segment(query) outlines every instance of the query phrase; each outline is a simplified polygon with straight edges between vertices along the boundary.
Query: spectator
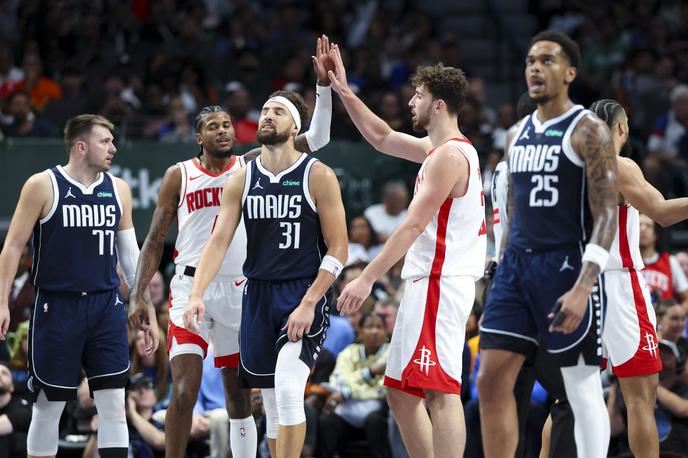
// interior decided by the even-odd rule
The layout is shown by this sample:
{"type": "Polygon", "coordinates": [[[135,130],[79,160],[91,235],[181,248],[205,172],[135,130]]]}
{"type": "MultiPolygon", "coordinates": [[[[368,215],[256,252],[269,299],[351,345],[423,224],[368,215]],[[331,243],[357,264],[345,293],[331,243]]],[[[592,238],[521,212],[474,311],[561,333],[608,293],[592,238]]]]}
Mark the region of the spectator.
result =
{"type": "Polygon", "coordinates": [[[163,124],[157,131],[157,137],[158,141],[166,143],[177,143],[181,142],[196,143],[196,134],[191,120],[182,100],[180,96],[172,96],[168,106],[168,121],[163,124]]]}
{"type": "Polygon", "coordinates": [[[12,376],[15,396],[29,400],[31,394],[28,385],[28,380],[29,376],[28,369],[28,347],[29,321],[25,321],[19,324],[13,338],[11,353],[10,367],[12,371],[12,376]]]}
{"type": "Polygon", "coordinates": [[[681,334],[685,326],[686,312],[673,300],[668,300],[660,303],[657,311],[658,317],[658,337],[662,343],[670,347],[676,355],[677,359],[677,373],[685,383],[688,383],[688,339],[682,336],[681,334]]]}
{"type": "Polygon", "coordinates": [[[393,181],[386,184],[383,189],[383,196],[382,203],[373,205],[369,207],[364,211],[364,215],[371,224],[377,235],[380,242],[384,242],[404,219],[409,202],[409,194],[405,185],[401,182],[397,182],[393,181]]]}
{"type": "Polygon", "coordinates": [[[688,85],[679,85],[672,90],[670,95],[671,109],[660,117],[656,122],[647,143],[648,152],[655,154],[659,154],[671,157],[676,157],[678,153],[679,141],[685,135],[688,130],[688,85]]]}
{"type": "Polygon", "coordinates": [[[71,118],[88,110],[88,99],[83,87],[83,80],[81,71],[75,67],[67,67],[61,73],[60,84],[63,96],[62,98],[56,100],[52,99],[46,103],[43,113],[47,120],[60,129],[64,128],[66,120],[71,118]]]}
{"type": "Polygon", "coordinates": [[[383,317],[373,312],[369,312],[361,318],[359,325],[362,343],[349,345],[338,357],[335,369],[330,379],[330,383],[335,390],[328,399],[324,411],[319,420],[318,431],[318,457],[327,458],[334,456],[336,451],[340,451],[344,440],[349,440],[353,437],[366,437],[371,453],[374,458],[390,457],[390,451],[387,439],[386,413],[382,410],[385,406],[385,391],[383,382],[388,352],[387,336],[383,317]]]}
{"type": "Polygon", "coordinates": [[[9,298],[10,321],[8,331],[12,332],[16,331],[20,324],[30,318],[30,314],[35,300],[35,289],[29,278],[32,265],[32,255],[30,246],[26,245],[21,254],[16,275],[12,287],[9,298]]]}
{"type": "Polygon", "coordinates": [[[674,299],[688,309],[688,280],[676,258],[668,252],[659,250],[658,226],[648,216],[640,214],[640,229],[639,242],[641,253],[645,267],[641,272],[647,283],[653,298],[653,304],[659,299],[674,299]]]}
{"type": "Polygon", "coordinates": [[[242,144],[256,143],[256,135],[258,127],[258,120],[259,114],[252,106],[252,101],[250,93],[244,88],[242,84],[236,81],[232,81],[225,86],[226,91],[225,104],[232,118],[232,122],[234,126],[236,141],[242,144]]]}
{"type": "Polygon", "coordinates": [[[364,215],[359,215],[354,217],[350,220],[348,233],[349,235],[349,244],[347,266],[359,262],[369,263],[379,252],[382,247],[378,242],[376,234],[369,220],[364,215]]]}
{"type": "Polygon", "coordinates": [[[14,389],[11,370],[8,364],[0,361],[0,458],[13,458],[26,456],[26,446],[27,436],[31,415],[31,408],[28,402],[24,399],[14,396],[14,389]]]}
{"type": "Polygon", "coordinates": [[[29,94],[31,103],[36,110],[41,111],[49,100],[56,100],[62,98],[62,92],[60,86],[53,80],[43,74],[43,66],[41,58],[37,53],[27,53],[24,57],[23,62],[24,80],[17,84],[16,91],[23,91],[29,94]]]}
{"type": "Polygon", "coordinates": [[[15,66],[14,56],[9,45],[6,43],[0,43],[0,99],[6,98],[17,90],[17,85],[24,80],[24,71],[20,68],[15,66]]]}
{"type": "Polygon", "coordinates": [[[151,301],[157,310],[166,300],[165,291],[165,281],[163,275],[160,271],[156,271],[151,280],[149,284],[149,292],[151,297],[151,301]]]}
{"type": "Polygon", "coordinates": [[[24,92],[15,92],[10,96],[7,113],[12,117],[13,121],[3,129],[8,137],[55,137],[57,133],[53,126],[45,119],[36,115],[32,112],[30,99],[28,94],[24,92]]]}
{"type": "Polygon", "coordinates": [[[397,131],[411,134],[413,129],[407,112],[402,110],[402,102],[398,93],[389,91],[382,93],[378,111],[381,117],[392,129],[397,131]]]}
{"type": "Polygon", "coordinates": [[[688,385],[677,374],[678,357],[670,346],[660,343],[659,348],[663,368],[660,374],[660,383],[657,389],[657,407],[655,411],[658,432],[660,436],[660,448],[661,456],[684,456],[688,447],[688,385]]]}
{"type": "MultiPolygon", "coordinates": [[[[143,331],[136,331],[136,337],[131,357],[131,371],[133,374],[142,373],[153,381],[156,393],[156,397],[163,402],[167,401],[170,383],[169,376],[169,366],[165,346],[161,344],[155,353],[148,355],[145,352],[145,336],[143,331]]],[[[161,330],[160,334],[165,335],[161,330]]]]}
{"type": "Polygon", "coordinates": [[[386,334],[391,337],[394,327],[399,307],[399,302],[390,297],[383,300],[378,301],[375,306],[373,311],[384,318],[386,334]]]}

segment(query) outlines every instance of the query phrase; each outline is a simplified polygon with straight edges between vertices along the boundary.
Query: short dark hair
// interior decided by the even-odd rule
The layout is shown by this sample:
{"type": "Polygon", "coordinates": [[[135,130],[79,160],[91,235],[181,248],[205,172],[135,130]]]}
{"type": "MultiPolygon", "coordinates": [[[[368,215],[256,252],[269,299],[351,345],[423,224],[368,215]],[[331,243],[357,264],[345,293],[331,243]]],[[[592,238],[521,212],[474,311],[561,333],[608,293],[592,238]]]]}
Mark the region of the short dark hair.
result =
{"type": "Polygon", "coordinates": [[[612,128],[614,123],[617,121],[619,116],[625,112],[622,106],[618,101],[611,99],[601,99],[593,102],[589,109],[599,118],[606,123],[608,127],[612,128]]]}
{"type": "Polygon", "coordinates": [[[579,68],[580,66],[581,57],[579,47],[577,43],[564,33],[554,30],[546,30],[540,32],[533,37],[530,44],[531,48],[536,43],[542,41],[550,41],[558,44],[572,67],[579,68]]]}
{"type": "Polygon", "coordinates": [[[99,125],[108,129],[112,132],[115,127],[113,123],[106,118],[100,115],[88,114],[82,114],[69,119],[64,129],[64,141],[67,152],[69,153],[77,140],[84,138],[90,134],[94,126],[99,125]]]}
{"type": "Polygon", "coordinates": [[[387,329],[386,328],[386,316],[374,311],[369,311],[361,316],[358,323],[359,328],[363,328],[367,320],[372,317],[377,317],[381,319],[383,324],[383,328],[387,329]]]}
{"type": "Polygon", "coordinates": [[[226,112],[224,108],[218,105],[211,105],[202,108],[199,112],[195,119],[194,126],[195,133],[199,133],[208,116],[213,113],[226,112]]]}
{"type": "Polygon", "coordinates": [[[306,127],[310,119],[309,110],[307,105],[302,97],[299,93],[292,91],[288,91],[280,90],[272,93],[269,97],[269,99],[280,96],[284,97],[294,104],[299,114],[301,123],[301,132],[306,127]]]}
{"type": "Polygon", "coordinates": [[[537,103],[529,95],[527,91],[521,95],[518,101],[517,105],[516,110],[517,119],[521,119],[535,111],[537,108],[537,103]]]}
{"type": "Polygon", "coordinates": [[[460,69],[452,67],[446,67],[441,63],[431,66],[426,66],[418,67],[415,73],[410,77],[410,83],[416,87],[423,85],[430,93],[434,99],[440,99],[444,101],[447,106],[447,111],[453,115],[458,115],[465,101],[468,90],[468,82],[463,71],[460,69]]]}

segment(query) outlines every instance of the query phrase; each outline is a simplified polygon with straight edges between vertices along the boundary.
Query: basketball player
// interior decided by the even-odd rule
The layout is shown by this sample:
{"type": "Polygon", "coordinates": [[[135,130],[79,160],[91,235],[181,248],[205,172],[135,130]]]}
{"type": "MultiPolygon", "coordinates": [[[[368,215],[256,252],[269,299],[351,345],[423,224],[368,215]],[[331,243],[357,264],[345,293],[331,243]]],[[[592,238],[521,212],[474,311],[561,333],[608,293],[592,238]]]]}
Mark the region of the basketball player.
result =
{"type": "MultiPolygon", "coordinates": [[[[33,395],[33,413],[27,441],[27,450],[30,457],[56,456],[58,448],[58,429],[60,417],[66,402],[77,398],[81,368],[85,371],[99,416],[98,449],[102,458],[126,458],[129,443],[125,414],[125,387],[129,378],[129,356],[124,301],[119,292],[120,281],[116,271],[118,261],[128,285],[133,281],[139,252],[132,221],[130,188],[124,181],[108,173],[116,150],[113,141],[113,124],[103,116],[79,115],[67,121],[63,136],[69,156],[67,165],[54,167],[29,178],[22,190],[0,259],[0,311],[7,312],[8,297],[21,252],[33,232],[34,257],[31,278],[37,288],[36,299],[30,326],[29,353],[29,385],[33,395]]],[[[146,351],[152,353],[157,347],[157,333],[149,331],[146,335],[146,351]]],[[[8,325],[5,318],[1,323],[3,339],[8,325]]]]}
{"type": "MultiPolygon", "coordinates": [[[[629,158],[619,156],[617,160],[618,168],[618,188],[620,193],[618,207],[618,228],[610,254],[609,262],[602,276],[607,303],[607,314],[603,334],[603,340],[613,372],[618,377],[627,409],[629,443],[634,456],[645,457],[659,457],[658,435],[654,416],[655,398],[661,366],[656,331],[656,318],[645,279],[639,273],[644,267],[639,244],[639,211],[666,227],[688,218],[688,198],[665,200],[661,193],[646,181],[639,166],[629,158]]],[[[606,99],[593,103],[590,109],[610,127],[615,151],[620,154],[629,137],[628,118],[623,108],[617,101],[606,99]]]]}
{"type": "Polygon", "coordinates": [[[346,261],[348,246],[343,205],[337,180],[333,171],[322,163],[295,149],[294,139],[306,121],[306,107],[299,94],[278,90],[262,107],[257,138],[262,145],[260,157],[230,176],[225,185],[217,224],[199,260],[184,320],[187,329],[196,331],[204,323],[206,310],[203,297],[212,279],[220,268],[225,251],[236,236],[242,216],[247,236],[247,255],[243,271],[246,278],[241,315],[239,383],[243,388],[261,388],[267,423],[267,435],[272,457],[284,458],[299,457],[303,445],[306,428],[303,397],[307,378],[322,347],[329,321],[329,289],[346,261]]]}
{"type": "Polygon", "coordinates": [[[389,125],[367,108],[348,86],[344,66],[338,49],[335,45],[332,52],[336,75],[330,74],[333,89],[338,93],[353,122],[369,143],[381,152],[422,163],[406,218],[387,240],[382,250],[357,278],[345,287],[338,301],[338,308],[345,313],[355,312],[370,294],[373,283],[406,254],[402,277],[406,280],[404,292],[392,337],[384,384],[388,387],[388,401],[398,422],[405,446],[412,457],[463,457],[466,433],[460,396],[462,361],[456,350],[464,347],[465,326],[475,298],[475,281],[482,276],[486,251],[486,231],[484,215],[484,198],[478,156],[470,141],[460,132],[457,118],[466,95],[467,82],[462,70],[441,65],[418,68],[411,80],[416,92],[409,103],[415,131],[427,131],[428,136],[421,139],[392,130],[389,125]],[[425,409],[422,398],[427,398],[430,416],[425,409]]]}
{"type": "MultiPolygon", "coordinates": [[[[204,246],[210,238],[218,217],[223,187],[227,177],[246,166],[245,158],[232,155],[235,135],[229,114],[217,105],[203,108],[196,119],[197,142],[202,148],[199,156],[171,166],[163,178],[151,227],[142,249],[142,261],[138,267],[131,302],[136,309],[131,314],[133,324],[143,328],[147,321],[155,324],[154,306],[143,301],[143,293],[160,263],[165,237],[176,215],[179,234],[175,246],[176,273],[171,282],[171,305],[167,347],[172,369],[173,393],[166,420],[166,453],[167,457],[184,456],[202,373],[202,360],[206,354],[209,340],[213,341],[216,368],[221,366],[230,422],[230,444],[234,458],[255,457],[257,442],[256,426],[250,410],[250,390],[238,388],[237,373],[239,358],[239,330],[243,289],[246,279],[241,272],[246,256],[246,233],[243,222],[239,223],[229,249],[222,252],[224,259],[204,298],[207,306],[206,320],[200,325],[200,332],[194,333],[185,327],[183,316],[187,306],[197,264],[204,246]]],[[[327,72],[329,40],[324,36],[317,41],[314,67],[318,80],[316,105],[311,129],[296,138],[296,145],[307,151],[314,151],[328,144],[331,113],[331,94],[327,72]]],[[[218,451],[212,450],[211,455],[218,456],[218,451]]]]}
{"type": "Polygon", "coordinates": [[[609,439],[609,421],[602,395],[599,367],[601,360],[601,311],[596,283],[600,272],[606,265],[616,226],[616,159],[608,127],[589,112],[571,102],[568,96],[568,86],[575,79],[580,57],[576,43],[560,32],[546,31],[534,36],[526,60],[525,74],[530,97],[537,103],[537,111],[520,122],[517,134],[509,136],[509,220],[503,225],[509,241],[484,310],[480,339],[481,363],[478,377],[483,443],[486,457],[514,456],[518,441],[516,409],[513,391],[516,378],[525,360],[541,346],[540,355],[549,370],[541,381],[554,397],[567,399],[574,413],[576,452],[581,457],[606,457],[609,439]]]}

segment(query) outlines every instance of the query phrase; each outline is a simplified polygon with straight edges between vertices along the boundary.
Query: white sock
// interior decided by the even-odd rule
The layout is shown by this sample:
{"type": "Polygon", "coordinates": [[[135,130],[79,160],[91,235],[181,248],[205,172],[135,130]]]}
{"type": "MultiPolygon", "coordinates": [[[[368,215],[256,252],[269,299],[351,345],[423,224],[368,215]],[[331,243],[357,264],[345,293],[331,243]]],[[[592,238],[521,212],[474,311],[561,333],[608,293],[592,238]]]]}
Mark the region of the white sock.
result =
{"type": "Polygon", "coordinates": [[[561,368],[568,400],[574,415],[574,433],[578,458],[603,458],[607,456],[610,438],[610,422],[603,396],[599,366],[580,365],[561,368]]]}
{"type": "Polygon", "coordinates": [[[252,416],[242,419],[230,419],[230,442],[233,458],[255,458],[257,446],[257,431],[254,419],[252,416]]]}

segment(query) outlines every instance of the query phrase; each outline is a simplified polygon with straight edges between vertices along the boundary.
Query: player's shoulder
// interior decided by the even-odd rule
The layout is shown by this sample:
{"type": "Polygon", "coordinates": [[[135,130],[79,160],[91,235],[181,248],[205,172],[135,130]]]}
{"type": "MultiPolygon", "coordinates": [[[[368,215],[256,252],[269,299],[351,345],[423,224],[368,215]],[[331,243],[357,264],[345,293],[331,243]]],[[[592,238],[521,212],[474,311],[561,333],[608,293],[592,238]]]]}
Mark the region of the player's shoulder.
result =
{"type": "Polygon", "coordinates": [[[606,123],[603,121],[592,112],[584,109],[582,115],[574,127],[572,134],[574,136],[579,135],[602,135],[609,136],[609,129],[606,123]]]}
{"type": "Polygon", "coordinates": [[[617,166],[621,177],[625,174],[633,174],[642,173],[639,165],[633,160],[627,157],[617,156],[617,166]]]}
{"type": "Polygon", "coordinates": [[[36,173],[30,176],[25,183],[23,189],[28,192],[34,193],[39,192],[51,192],[52,188],[52,181],[51,172],[47,170],[40,172],[36,173]]]}
{"type": "Polygon", "coordinates": [[[314,160],[310,172],[310,177],[316,178],[337,177],[333,169],[325,164],[319,160],[314,160]]]}

